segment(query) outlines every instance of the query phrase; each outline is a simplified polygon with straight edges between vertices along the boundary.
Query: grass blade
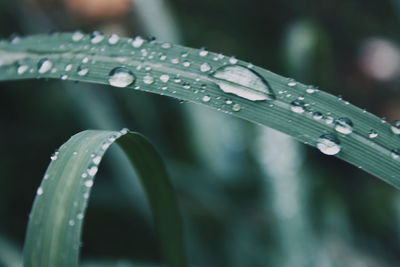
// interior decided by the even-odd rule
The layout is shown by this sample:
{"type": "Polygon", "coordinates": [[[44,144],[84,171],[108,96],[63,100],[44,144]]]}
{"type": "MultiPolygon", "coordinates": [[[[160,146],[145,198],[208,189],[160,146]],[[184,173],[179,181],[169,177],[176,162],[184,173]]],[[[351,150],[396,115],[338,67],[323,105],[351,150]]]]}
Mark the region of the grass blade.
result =
{"type": "Polygon", "coordinates": [[[24,266],[60,266],[71,267],[78,266],[80,240],[85,210],[87,206],[89,196],[99,164],[108,147],[116,141],[123,150],[135,168],[147,194],[155,220],[160,239],[162,249],[168,265],[177,267],[186,266],[186,262],[183,244],[181,222],[174,194],[168,179],[168,175],[161,159],[153,147],[144,137],[135,133],[108,131],[85,131],[75,135],[68,141],[55,153],[38,190],[30,217],[24,249],[24,266]]]}
{"type": "Polygon", "coordinates": [[[337,97],[242,61],[226,57],[222,55],[162,42],[146,41],[140,38],[133,39],[121,39],[116,43],[109,43],[106,37],[98,33],[93,35],[59,34],[33,36],[0,43],[0,56],[2,65],[0,75],[0,80],[50,78],[109,84],[110,72],[117,67],[124,67],[134,76],[124,84],[114,84],[120,87],[127,87],[169,96],[188,101],[202,104],[250,121],[274,128],[289,135],[306,144],[316,146],[320,137],[325,134],[333,134],[340,143],[341,150],[336,156],[380,178],[400,189],[400,157],[398,151],[400,144],[399,136],[390,131],[390,124],[375,116],[356,107],[337,97]],[[354,124],[353,130],[349,135],[335,131],[336,122],[343,117],[350,119],[354,124]],[[45,58],[52,63],[41,69],[37,66],[43,63],[45,58]],[[372,130],[378,132],[377,138],[370,138],[368,133],[372,130]],[[230,69],[223,69],[227,66],[237,66],[230,69]],[[88,72],[81,72],[82,68],[87,68],[88,72]],[[244,78],[252,75],[251,79],[244,78]]]}

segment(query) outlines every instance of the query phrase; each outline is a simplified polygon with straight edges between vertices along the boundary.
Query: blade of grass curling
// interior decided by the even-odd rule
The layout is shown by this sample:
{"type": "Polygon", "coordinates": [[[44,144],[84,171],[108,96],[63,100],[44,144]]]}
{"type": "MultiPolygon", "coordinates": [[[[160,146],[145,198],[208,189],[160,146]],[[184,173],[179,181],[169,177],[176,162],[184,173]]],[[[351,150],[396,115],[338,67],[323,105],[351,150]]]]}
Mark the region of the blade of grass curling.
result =
{"type": "Polygon", "coordinates": [[[71,34],[40,35],[0,42],[0,80],[48,78],[109,84],[119,87],[125,87],[164,95],[204,105],[218,110],[283,132],[306,144],[316,147],[322,143],[323,148],[337,143],[336,156],[380,178],[400,189],[400,137],[392,131],[389,123],[339,98],[312,87],[278,75],[264,69],[234,58],[202,50],[185,47],[165,42],[147,41],[139,37],[132,39],[109,37],[95,31],[91,36],[76,32],[71,34]],[[353,125],[349,131],[349,122],[340,118],[350,119],[353,125]],[[326,138],[327,133],[332,139],[326,138]]]}
{"type": "Polygon", "coordinates": [[[91,130],[78,133],[72,137],[52,155],[50,164],[38,190],[30,216],[24,248],[24,266],[32,266],[36,267],[49,266],[69,267],[78,266],[80,242],[83,220],[91,189],[94,184],[94,177],[98,170],[100,162],[108,147],[116,141],[123,150],[137,171],[148,197],[153,214],[156,220],[156,228],[160,237],[161,247],[168,266],[175,267],[187,266],[184,249],[182,234],[181,220],[172,187],[169,182],[165,167],[159,155],[149,142],[141,135],[124,130],[120,132],[112,131],[95,131],[91,130]]]}

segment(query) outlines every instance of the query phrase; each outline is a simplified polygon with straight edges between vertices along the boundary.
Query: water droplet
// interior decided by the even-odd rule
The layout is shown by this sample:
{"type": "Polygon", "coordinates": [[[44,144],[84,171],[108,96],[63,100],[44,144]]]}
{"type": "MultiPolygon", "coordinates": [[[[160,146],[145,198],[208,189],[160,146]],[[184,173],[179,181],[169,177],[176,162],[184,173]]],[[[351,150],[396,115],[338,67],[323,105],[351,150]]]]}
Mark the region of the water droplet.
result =
{"type": "Polygon", "coordinates": [[[83,63],[85,64],[89,62],[89,58],[88,57],[84,57],[82,60],[82,64],[83,63]]]}
{"type": "Polygon", "coordinates": [[[369,129],[368,136],[368,137],[372,139],[378,137],[378,132],[376,130],[372,129],[370,131],[369,129]]]}
{"type": "Polygon", "coordinates": [[[293,87],[297,85],[297,82],[292,79],[289,79],[289,80],[287,84],[288,86],[293,87]]]}
{"type": "Polygon", "coordinates": [[[173,58],[172,60],[171,58],[171,63],[176,64],[180,63],[179,62],[179,58],[173,58]]]}
{"type": "Polygon", "coordinates": [[[67,80],[68,79],[68,75],[64,75],[66,74],[62,75],[61,76],[61,80],[67,80]]]}
{"type": "Polygon", "coordinates": [[[239,61],[234,57],[233,56],[229,58],[229,63],[231,64],[235,64],[239,61]]]}
{"type": "Polygon", "coordinates": [[[185,67],[188,67],[192,64],[188,61],[185,61],[181,64],[185,67]]]}
{"type": "Polygon", "coordinates": [[[113,34],[109,37],[108,42],[110,45],[114,45],[118,43],[120,39],[120,38],[117,34],[113,34]]]}
{"type": "Polygon", "coordinates": [[[53,161],[57,160],[59,153],[59,151],[55,151],[51,156],[50,159],[53,161]]]}
{"type": "Polygon", "coordinates": [[[79,76],[83,76],[87,75],[88,71],[89,73],[89,68],[88,68],[84,66],[79,66],[77,69],[77,73],[79,76]]]}
{"type": "Polygon", "coordinates": [[[83,39],[84,35],[81,31],[75,31],[72,35],[72,40],[75,42],[77,42],[83,39]]]}
{"type": "Polygon", "coordinates": [[[312,87],[310,87],[306,89],[306,91],[308,94],[312,94],[316,92],[316,89],[312,87]]]}
{"type": "Polygon", "coordinates": [[[234,65],[232,66],[224,66],[216,70],[212,75],[213,77],[217,79],[215,82],[220,88],[223,92],[234,94],[240,97],[253,101],[270,100],[274,99],[274,94],[265,80],[255,72],[244,67],[239,65],[234,65]]]}
{"type": "Polygon", "coordinates": [[[345,117],[341,117],[335,121],[335,125],[334,129],[338,132],[344,134],[348,134],[352,133],[353,129],[353,123],[350,119],[345,117]]]}
{"type": "Polygon", "coordinates": [[[101,156],[95,156],[92,160],[93,163],[97,165],[99,164],[102,158],[101,156]]]}
{"type": "Polygon", "coordinates": [[[65,71],[67,71],[67,72],[72,70],[73,66],[72,64],[68,64],[67,66],[66,64],[65,71]]]}
{"type": "Polygon", "coordinates": [[[154,83],[154,78],[150,75],[146,74],[148,75],[146,75],[143,77],[143,81],[144,83],[149,85],[154,83]]]}
{"type": "Polygon", "coordinates": [[[397,120],[393,122],[392,123],[390,127],[390,128],[393,134],[394,133],[396,135],[400,135],[400,120],[397,120]]]}
{"type": "Polygon", "coordinates": [[[161,47],[164,49],[170,49],[172,47],[171,43],[165,42],[161,44],[161,47]]]}
{"type": "Polygon", "coordinates": [[[69,223],[68,221],[69,226],[74,226],[75,225],[75,221],[71,219],[70,221],[69,219],[69,223]]]}
{"type": "Polygon", "coordinates": [[[228,105],[230,105],[234,102],[232,100],[228,99],[224,102],[228,105]]]}
{"type": "Polygon", "coordinates": [[[132,42],[132,46],[136,48],[140,48],[143,44],[145,40],[142,37],[138,36],[134,38],[132,42]]]}
{"type": "Polygon", "coordinates": [[[85,186],[89,188],[93,186],[94,183],[93,180],[86,180],[84,184],[85,186]]]}
{"type": "Polygon", "coordinates": [[[167,83],[168,82],[170,78],[169,75],[163,74],[162,75],[161,74],[159,78],[163,83],[167,83]]]}
{"type": "Polygon", "coordinates": [[[325,123],[328,124],[332,124],[334,122],[334,118],[331,116],[327,116],[325,119],[325,123]]]}
{"type": "Polygon", "coordinates": [[[21,75],[25,73],[29,68],[29,66],[27,65],[21,64],[23,65],[18,65],[17,68],[17,74],[21,75]]]}
{"type": "Polygon", "coordinates": [[[184,89],[190,89],[191,87],[190,83],[186,82],[185,82],[182,84],[184,89]]]}
{"type": "Polygon", "coordinates": [[[98,171],[98,167],[95,165],[92,166],[87,169],[87,171],[88,175],[93,176],[95,176],[98,171]]]}
{"type": "Polygon", "coordinates": [[[323,118],[323,114],[321,112],[315,111],[312,115],[313,119],[318,120],[322,119],[323,118]]]}
{"type": "Polygon", "coordinates": [[[236,112],[240,111],[241,109],[241,108],[240,104],[235,104],[232,106],[232,110],[236,112]]]}
{"type": "Polygon", "coordinates": [[[91,36],[91,43],[93,44],[97,44],[103,41],[104,37],[104,36],[101,32],[97,31],[94,31],[91,36]]]}
{"type": "Polygon", "coordinates": [[[126,87],[130,85],[134,82],[136,78],[132,72],[128,69],[123,67],[116,67],[110,71],[108,81],[110,85],[117,87],[126,87]]]}
{"type": "Polygon", "coordinates": [[[43,74],[47,72],[53,67],[53,63],[47,58],[44,58],[40,59],[37,65],[38,72],[41,74],[43,74]]]}
{"type": "Polygon", "coordinates": [[[203,72],[207,72],[211,70],[211,66],[207,63],[204,63],[200,65],[200,71],[203,72]]]}
{"type": "Polygon", "coordinates": [[[211,97],[207,95],[205,95],[204,97],[203,95],[202,101],[205,102],[209,102],[211,99],[211,97]]]}
{"type": "Polygon", "coordinates": [[[316,145],[319,150],[323,153],[327,155],[334,155],[340,152],[341,148],[339,140],[333,135],[331,134],[324,134],[323,136],[322,134],[318,140],[316,145]]]}
{"type": "Polygon", "coordinates": [[[299,114],[304,113],[305,109],[305,103],[303,101],[299,100],[295,100],[291,102],[290,107],[291,111],[299,114]]]}
{"type": "Polygon", "coordinates": [[[36,191],[37,195],[41,196],[39,195],[41,195],[45,192],[44,191],[42,187],[40,187],[37,189],[37,193],[36,191]]]}
{"type": "Polygon", "coordinates": [[[202,48],[199,52],[199,56],[204,57],[208,55],[208,51],[204,48],[202,48]]]}
{"type": "Polygon", "coordinates": [[[391,151],[391,156],[392,158],[397,160],[398,159],[400,158],[400,150],[398,149],[394,149],[392,150],[391,151]]]}
{"type": "Polygon", "coordinates": [[[80,220],[82,220],[84,218],[84,214],[82,213],[78,213],[77,215],[77,219],[80,220]]]}

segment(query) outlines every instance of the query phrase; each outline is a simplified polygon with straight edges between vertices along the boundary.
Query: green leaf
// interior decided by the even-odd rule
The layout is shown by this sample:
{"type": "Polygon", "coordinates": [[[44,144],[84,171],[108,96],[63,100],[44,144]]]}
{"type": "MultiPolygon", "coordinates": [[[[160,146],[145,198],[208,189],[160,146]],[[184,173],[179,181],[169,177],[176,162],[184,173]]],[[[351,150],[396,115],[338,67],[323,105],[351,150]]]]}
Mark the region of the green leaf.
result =
{"type": "Polygon", "coordinates": [[[83,220],[89,196],[99,164],[108,147],[116,141],[123,150],[134,167],[142,183],[149,200],[156,224],[162,249],[168,265],[176,267],[187,266],[183,244],[181,220],[173,191],[168,179],[166,169],[159,155],[150,143],[141,135],[124,130],[120,132],[110,131],[97,131],[91,130],[78,133],[69,140],[55,153],[38,190],[30,217],[24,249],[24,266],[59,266],[72,267],[78,265],[80,242],[83,220]]]}
{"type": "Polygon", "coordinates": [[[273,73],[257,66],[218,54],[157,41],[145,41],[141,38],[131,39],[122,38],[115,44],[109,44],[108,37],[97,34],[81,35],[76,33],[33,36],[0,43],[1,72],[0,80],[44,78],[64,79],[77,81],[109,84],[110,74],[115,67],[123,67],[134,76],[131,80],[125,78],[125,83],[115,84],[121,87],[133,82],[125,87],[174,97],[179,99],[201,104],[238,117],[279,130],[308,145],[316,146],[320,137],[326,134],[332,134],[340,143],[340,151],[336,156],[380,178],[386,182],[400,188],[400,158],[396,153],[400,147],[400,138],[390,130],[390,124],[375,116],[335,96],[273,73]],[[335,131],[335,121],[343,117],[350,119],[354,124],[353,130],[349,135],[335,131]],[[52,64],[38,71],[38,63],[43,63],[43,59],[48,59],[52,64]],[[379,133],[376,138],[369,138],[370,129],[379,133]],[[292,103],[297,100],[298,107],[292,110],[292,103]],[[81,72],[82,68],[88,68],[88,73],[81,72]],[[237,66],[229,69],[225,66],[237,66]],[[314,115],[319,113],[324,117],[314,115]]]}

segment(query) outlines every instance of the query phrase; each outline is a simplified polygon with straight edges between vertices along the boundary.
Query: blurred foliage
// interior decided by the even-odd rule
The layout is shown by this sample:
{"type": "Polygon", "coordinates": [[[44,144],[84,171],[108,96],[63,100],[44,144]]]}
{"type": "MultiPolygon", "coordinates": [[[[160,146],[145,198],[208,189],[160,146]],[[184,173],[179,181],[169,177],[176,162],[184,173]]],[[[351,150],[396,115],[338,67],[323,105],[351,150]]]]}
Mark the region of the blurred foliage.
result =
{"type": "MultiPolygon", "coordinates": [[[[213,157],[212,162],[227,161],[235,171],[225,175],[203,161],[195,147],[207,147],[207,143],[196,144],[200,139],[194,138],[185,103],[154,95],[124,90],[109,90],[108,86],[91,86],[55,81],[25,81],[0,83],[0,119],[2,123],[0,147],[0,235],[10,242],[10,248],[22,247],[28,216],[37,187],[48,163],[50,154],[70,136],[79,131],[94,128],[127,127],[148,137],[163,154],[178,192],[179,202],[183,210],[190,260],[200,266],[283,266],[279,261],[286,257],[284,244],[276,230],[280,222],[272,203],[274,197],[267,183],[271,178],[262,171],[254,150],[257,131],[254,126],[225,116],[227,131],[240,132],[241,140],[236,137],[226,147],[241,146],[234,150],[226,150],[234,156],[225,158],[213,157]],[[106,108],[105,113],[99,113],[103,103],[106,108]],[[113,121],[101,124],[100,119],[113,121]],[[102,101],[111,98],[111,103],[102,101]]],[[[398,32],[400,8],[397,0],[376,1],[346,0],[335,1],[219,0],[192,1],[170,0],[169,4],[177,21],[184,44],[195,47],[207,46],[210,50],[238,57],[276,72],[320,87],[389,120],[400,119],[400,72],[386,79],[377,79],[362,67],[363,57],[368,57],[363,48],[373,38],[390,43],[399,51],[400,43],[398,32]],[[311,43],[302,50],[298,49],[305,35],[311,43]]],[[[400,262],[400,195],[394,188],[339,160],[324,156],[314,150],[303,148],[301,169],[306,175],[299,175],[298,185],[306,192],[304,203],[311,239],[303,240],[304,244],[314,243],[312,266],[398,266],[400,262]]],[[[153,228],[148,219],[134,206],[122,180],[114,179],[112,167],[106,164],[99,174],[97,183],[92,196],[84,231],[82,253],[82,259],[126,259],[130,262],[160,263],[160,255],[153,228]]],[[[134,7],[120,16],[94,19],[75,13],[61,0],[2,0],[0,4],[0,36],[6,38],[14,33],[22,34],[79,29],[90,31],[97,29],[129,36],[146,33],[134,7]]],[[[385,59],[377,66],[386,66],[385,59]]],[[[214,137],[221,141],[227,136],[214,137]]]]}

